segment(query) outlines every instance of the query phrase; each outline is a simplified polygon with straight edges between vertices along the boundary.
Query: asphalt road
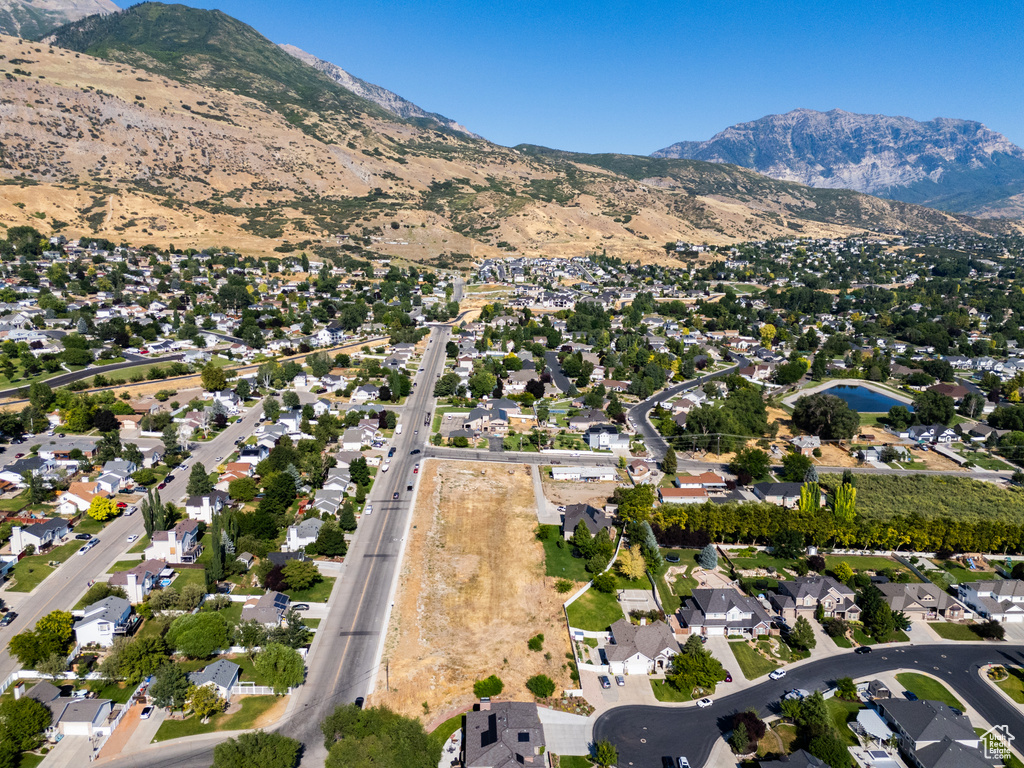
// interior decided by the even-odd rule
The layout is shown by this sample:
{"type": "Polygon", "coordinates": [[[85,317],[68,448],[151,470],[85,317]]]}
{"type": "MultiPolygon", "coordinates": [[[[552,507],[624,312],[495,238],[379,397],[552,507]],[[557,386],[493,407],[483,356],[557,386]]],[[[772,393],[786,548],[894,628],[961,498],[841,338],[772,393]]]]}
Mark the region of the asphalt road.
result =
{"type": "Polygon", "coordinates": [[[557,352],[553,350],[545,351],[545,360],[547,369],[550,373],[554,382],[563,394],[569,391],[572,384],[568,378],[564,373],[559,362],[557,352]]]}
{"type": "Polygon", "coordinates": [[[429,458],[465,461],[477,461],[524,464],[550,465],[552,464],[598,466],[618,466],[618,457],[608,454],[592,454],[588,451],[582,452],[577,457],[566,454],[556,456],[531,452],[470,450],[466,449],[428,446],[424,450],[424,455],[429,458]]]}
{"type": "Polygon", "coordinates": [[[938,676],[963,700],[991,725],[1007,725],[1013,735],[1024,736],[1024,713],[1012,706],[979,675],[979,668],[986,663],[1019,664],[1024,660],[1024,646],[990,643],[950,643],[943,645],[888,647],[863,656],[850,652],[795,667],[781,680],[767,682],[715,701],[711,708],[680,707],[630,706],[614,708],[599,717],[594,726],[594,740],[610,740],[619,750],[619,765],[640,768],[662,768],[664,757],[686,756],[694,768],[705,765],[715,743],[729,728],[729,719],[737,712],[756,707],[764,717],[775,708],[785,691],[795,688],[827,690],[842,676],[858,679],[901,668],[920,671],[938,676]]]}
{"type": "MultiPolygon", "coordinates": [[[[73,555],[46,579],[29,595],[2,590],[0,596],[14,606],[18,616],[10,626],[0,630],[0,680],[4,679],[19,666],[6,650],[7,644],[13,635],[35,626],[39,618],[54,610],[69,610],[87,590],[89,580],[105,580],[106,571],[130,546],[126,540],[130,534],[144,535],[142,515],[137,513],[129,517],[121,516],[106,526],[98,536],[100,543],[84,555],[73,555]]],[[[193,443],[192,456],[188,461],[189,468],[199,460],[209,470],[234,450],[234,440],[249,436],[262,414],[262,405],[257,404],[237,422],[228,426],[223,432],[211,441],[193,443]]],[[[174,479],[160,492],[161,501],[179,504],[186,494],[189,470],[174,470],[174,479]]],[[[17,448],[28,448],[34,442],[47,442],[54,439],[43,436],[36,436],[17,448]]],[[[16,446],[8,446],[8,451],[16,446]]]]}
{"type": "MultiPolygon", "coordinates": [[[[97,374],[108,374],[122,369],[134,367],[144,364],[153,364],[181,360],[183,356],[180,352],[176,354],[151,358],[139,357],[128,359],[124,362],[111,364],[103,366],[88,367],[81,370],[58,375],[43,381],[53,388],[67,385],[76,381],[91,377],[97,374]]],[[[8,397],[16,395],[21,390],[28,390],[28,383],[17,387],[0,390],[0,397],[8,397]]]]}

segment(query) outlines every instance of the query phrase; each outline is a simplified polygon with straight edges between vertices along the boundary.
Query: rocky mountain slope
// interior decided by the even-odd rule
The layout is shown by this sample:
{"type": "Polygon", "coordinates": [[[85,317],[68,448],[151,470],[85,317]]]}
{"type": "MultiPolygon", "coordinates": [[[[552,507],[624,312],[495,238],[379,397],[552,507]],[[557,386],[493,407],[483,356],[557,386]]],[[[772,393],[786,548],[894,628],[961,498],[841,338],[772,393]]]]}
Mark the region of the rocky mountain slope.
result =
{"type": "Polygon", "coordinates": [[[680,142],[653,153],[654,157],[685,158],[740,165],[779,179],[795,181],[815,187],[845,188],[937,208],[980,215],[1021,217],[1024,211],[1024,150],[978,122],[941,118],[922,123],[906,117],[855,114],[839,110],[824,112],[800,109],[729,127],[707,141],[680,142]]]}
{"type": "Polygon", "coordinates": [[[110,0],[0,0],[0,34],[15,36],[30,39],[37,39],[58,26],[95,14],[110,14],[120,9],[110,0]]]}
{"type": "Polygon", "coordinates": [[[247,252],[341,249],[358,253],[365,249],[409,260],[452,265],[503,253],[573,256],[601,250],[629,259],[667,260],[665,242],[726,242],[798,235],[821,236],[907,229],[940,232],[998,232],[1011,227],[1005,222],[976,220],[842,190],[815,189],[721,164],[616,155],[580,155],[527,146],[506,148],[418,120],[406,120],[355,94],[285,52],[251,28],[219,12],[147,2],[107,17],[92,17],[54,31],[51,48],[0,37],[0,65],[0,227],[27,224],[73,236],[92,233],[120,242],[198,247],[223,244],[247,252]]]}
{"type": "Polygon", "coordinates": [[[435,125],[476,138],[480,138],[455,121],[440,114],[426,111],[417,105],[386,89],[358,78],[333,63],[325,61],[295,46],[288,44],[281,44],[281,49],[324,74],[346,89],[365,99],[374,103],[398,117],[413,121],[422,120],[431,126],[435,125]]]}

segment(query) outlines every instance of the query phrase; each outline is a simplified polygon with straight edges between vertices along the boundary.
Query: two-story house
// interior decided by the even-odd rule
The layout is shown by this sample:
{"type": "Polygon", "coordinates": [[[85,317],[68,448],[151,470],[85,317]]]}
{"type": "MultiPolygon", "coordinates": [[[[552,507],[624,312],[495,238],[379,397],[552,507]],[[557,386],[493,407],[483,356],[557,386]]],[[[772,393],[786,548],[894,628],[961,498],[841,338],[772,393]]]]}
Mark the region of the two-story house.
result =
{"type": "Polygon", "coordinates": [[[758,601],[734,589],[724,588],[694,589],[678,612],[681,634],[721,635],[740,634],[753,637],[770,634],[771,618],[758,601]]]}
{"type": "Polygon", "coordinates": [[[971,582],[963,582],[958,585],[958,598],[982,617],[1003,623],[1024,623],[1024,581],[1013,579],[971,582]]]}
{"type": "Polygon", "coordinates": [[[875,586],[882,592],[883,599],[893,611],[901,611],[913,620],[934,620],[941,617],[955,622],[967,617],[964,606],[938,586],[930,583],[883,583],[875,586]]]}
{"type": "Polygon", "coordinates": [[[19,556],[28,546],[32,546],[38,554],[44,547],[55,545],[69,534],[68,522],[60,518],[55,518],[24,526],[13,526],[11,537],[11,553],[19,556]]]}
{"type": "Polygon", "coordinates": [[[613,643],[605,646],[604,651],[611,674],[650,674],[667,670],[671,667],[672,658],[679,653],[680,647],[671,628],[663,621],[657,621],[641,626],[635,625],[627,619],[623,618],[610,625],[613,643]]]}
{"type": "Polygon", "coordinates": [[[286,541],[282,547],[282,551],[304,551],[306,546],[315,542],[324,523],[321,519],[314,517],[308,517],[296,524],[288,527],[286,541]]]}
{"type": "Polygon", "coordinates": [[[982,759],[979,736],[975,732],[968,717],[954,712],[943,702],[926,700],[910,701],[894,698],[875,701],[879,714],[897,735],[900,751],[913,768],[937,768],[941,766],[955,766],[959,768],[991,768],[991,762],[982,759]]]}
{"type": "Polygon", "coordinates": [[[125,636],[132,626],[132,608],[129,600],[115,596],[109,596],[85,608],[84,615],[74,623],[74,630],[77,643],[82,646],[94,645],[102,647],[111,647],[116,636],[125,636]]]}
{"type": "Polygon", "coordinates": [[[168,563],[194,563],[202,553],[203,547],[197,543],[198,539],[199,528],[197,520],[190,519],[182,521],[175,525],[173,529],[165,531],[155,531],[152,536],[152,543],[145,551],[146,559],[162,560],[168,563]]]}
{"type": "Polygon", "coordinates": [[[130,602],[136,605],[142,603],[150,592],[158,586],[160,580],[167,571],[167,579],[172,572],[167,567],[167,563],[162,560],[147,559],[128,570],[114,572],[108,581],[108,585],[122,587],[127,594],[130,602]]]}
{"type": "Polygon", "coordinates": [[[795,619],[802,615],[809,618],[815,614],[820,604],[826,618],[833,617],[856,621],[860,619],[861,609],[855,602],[855,594],[853,590],[829,576],[815,575],[799,577],[791,581],[779,581],[777,593],[770,594],[769,600],[773,608],[786,619],[795,619]]]}

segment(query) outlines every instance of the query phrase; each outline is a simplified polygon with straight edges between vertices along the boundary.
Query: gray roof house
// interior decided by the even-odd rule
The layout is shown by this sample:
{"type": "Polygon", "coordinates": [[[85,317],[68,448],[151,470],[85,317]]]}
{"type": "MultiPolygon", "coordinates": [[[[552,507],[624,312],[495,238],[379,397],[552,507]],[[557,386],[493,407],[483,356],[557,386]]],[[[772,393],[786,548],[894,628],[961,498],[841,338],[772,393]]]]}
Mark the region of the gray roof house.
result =
{"type": "Polygon", "coordinates": [[[876,584],[883,595],[883,599],[893,611],[902,611],[912,619],[934,619],[940,616],[950,620],[959,620],[965,617],[965,607],[937,585],[929,583],[890,583],[876,584]]]}
{"type": "Polygon", "coordinates": [[[769,595],[769,599],[775,610],[787,618],[794,618],[803,614],[813,614],[820,603],[826,617],[835,617],[851,620],[859,620],[861,609],[855,602],[855,594],[853,590],[829,576],[816,575],[799,577],[791,581],[779,581],[778,586],[778,593],[769,595]]]}
{"type": "Polygon", "coordinates": [[[958,598],[982,617],[1005,623],[1024,623],[1024,582],[1014,579],[971,582],[963,582],[958,585],[958,598]]]}
{"type": "Polygon", "coordinates": [[[614,643],[605,646],[604,650],[611,674],[649,674],[667,670],[671,665],[671,659],[680,652],[680,646],[668,624],[663,621],[656,621],[639,627],[623,617],[610,626],[614,643]]]}
{"type": "Polygon", "coordinates": [[[220,659],[203,668],[189,673],[188,678],[190,683],[198,687],[208,686],[213,688],[219,696],[230,701],[232,687],[237,683],[240,672],[240,666],[228,660],[220,659]]]}
{"type": "Polygon", "coordinates": [[[258,598],[247,600],[243,607],[241,614],[241,621],[254,620],[268,627],[278,627],[290,603],[290,598],[285,594],[273,591],[269,591],[258,598]]]}
{"type": "Polygon", "coordinates": [[[289,551],[297,551],[304,550],[307,545],[315,542],[324,524],[318,517],[306,517],[296,525],[289,526],[287,530],[287,538],[282,550],[289,551]]]}
{"type": "Polygon", "coordinates": [[[812,755],[805,750],[800,749],[789,755],[776,760],[763,760],[759,761],[760,768],[829,768],[827,763],[812,755]]]}
{"type": "Polygon", "coordinates": [[[126,634],[131,626],[131,603],[127,599],[115,596],[109,596],[86,607],[83,616],[74,623],[75,640],[80,646],[95,645],[110,648],[116,636],[126,634]]]}
{"type": "Polygon", "coordinates": [[[566,540],[571,538],[580,522],[584,523],[592,535],[596,535],[602,530],[611,528],[613,524],[613,516],[588,504],[574,504],[566,506],[563,521],[563,535],[566,540]]]}
{"type": "Polygon", "coordinates": [[[981,759],[980,740],[967,716],[955,714],[945,703],[928,700],[910,701],[899,699],[883,699],[875,702],[879,713],[898,735],[901,751],[916,768],[981,768],[992,764],[981,759]]]}
{"type": "Polygon", "coordinates": [[[479,710],[466,713],[465,736],[463,747],[463,762],[466,768],[517,768],[521,766],[543,766],[547,764],[543,726],[540,721],[535,704],[522,702],[480,703],[479,710]]]}
{"type": "Polygon", "coordinates": [[[686,599],[678,614],[682,634],[722,635],[737,634],[752,636],[768,635],[770,631],[771,618],[758,601],[734,589],[720,588],[711,589],[693,589],[690,598],[686,599]]]}
{"type": "Polygon", "coordinates": [[[795,482],[762,482],[754,485],[752,490],[759,499],[786,507],[795,507],[799,501],[802,484],[795,482]]]}

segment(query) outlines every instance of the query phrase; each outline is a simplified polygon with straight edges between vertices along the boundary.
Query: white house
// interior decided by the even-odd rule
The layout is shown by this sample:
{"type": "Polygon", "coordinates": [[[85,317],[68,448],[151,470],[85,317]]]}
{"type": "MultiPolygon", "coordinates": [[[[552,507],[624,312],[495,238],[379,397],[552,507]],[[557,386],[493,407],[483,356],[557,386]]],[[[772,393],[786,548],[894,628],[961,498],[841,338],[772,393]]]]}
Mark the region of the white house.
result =
{"type": "Polygon", "coordinates": [[[551,471],[552,479],[563,481],[577,481],[588,482],[611,481],[617,477],[615,467],[558,466],[553,466],[551,471]]]}
{"type": "Polygon", "coordinates": [[[605,654],[609,664],[609,671],[613,674],[649,674],[670,669],[672,658],[679,653],[680,647],[670,627],[664,621],[657,621],[641,626],[634,625],[627,619],[623,618],[611,625],[613,643],[605,646],[605,654]]]}
{"type": "Polygon", "coordinates": [[[26,526],[16,526],[12,527],[11,544],[11,553],[18,556],[30,545],[34,547],[37,553],[45,546],[56,544],[69,534],[68,522],[59,517],[26,526]]]}
{"type": "Polygon", "coordinates": [[[281,550],[294,552],[303,551],[307,545],[315,542],[323,525],[323,521],[318,518],[308,517],[296,525],[289,526],[287,530],[287,539],[281,550]]]}
{"type": "Polygon", "coordinates": [[[354,390],[351,397],[353,403],[361,404],[379,398],[379,388],[373,385],[361,385],[354,390]]]}
{"type": "Polygon", "coordinates": [[[166,531],[154,531],[152,538],[152,543],[145,551],[145,556],[147,560],[151,559],[162,560],[168,563],[194,563],[202,553],[203,547],[197,544],[198,534],[198,522],[190,519],[179,522],[173,529],[166,531]]]}
{"type": "Polygon", "coordinates": [[[240,672],[239,665],[224,659],[220,659],[202,668],[188,674],[189,682],[197,687],[210,687],[223,699],[230,701],[232,689],[238,681],[240,672]]]}
{"type": "Polygon", "coordinates": [[[185,509],[187,515],[190,519],[204,522],[207,526],[212,525],[213,513],[219,513],[229,500],[229,495],[223,491],[215,490],[208,493],[190,497],[187,501],[185,509]]]}
{"type": "Polygon", "coordinates": [[[152,589],[156,587],[163,576],[169,578],[173,571],[167,567],[167,563],[162,560],[147,559],[129,570],[114,572],[108,581],[108,585],[122,587],[128,595],[128,600],[133,604],[141,604],[152,589]]]}
{"type": "Polygon", "coordinates": [[[958,597],[982,617],[1003,623],[1024,623],[1024,582],[1014,579],[1001,580],[970,582],[963,582],[958,585],[958,597]]]}
{"type": "Polygon", "coordinates": [[[341,439],[341,447],[342,451],[359,451],[363,444],[363,431],[357,428],[349,428],[344,433],[341,439]]]}
{"type": "Polygon", "coordinates": [[[116,636],[126,634],[130,626],[132,617],[131,603],[127,599],[115,596],[109,596],[85,608],[84,616],[74,623],[74,630],[77,643],[82,646],[93,645],[110,648],[116,636]]]}

